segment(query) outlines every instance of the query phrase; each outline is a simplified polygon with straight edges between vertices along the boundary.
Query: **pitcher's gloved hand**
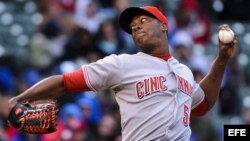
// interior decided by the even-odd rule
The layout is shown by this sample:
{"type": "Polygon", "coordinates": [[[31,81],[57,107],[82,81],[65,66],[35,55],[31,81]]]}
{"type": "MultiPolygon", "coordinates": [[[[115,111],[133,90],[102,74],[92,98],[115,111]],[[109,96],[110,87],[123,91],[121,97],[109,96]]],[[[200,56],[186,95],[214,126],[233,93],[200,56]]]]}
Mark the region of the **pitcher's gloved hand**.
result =
{"type": "Polygon", "coordinates": [[[37,104],[31,103],[22,103],[18,102],[11,110],[8,117],[8,123],[10,127],[16,128],[26,133],[33,134],[43,134],[55,132],[57,129],[57,117],[58,111],[59,111],[55,101],[48,101],[50,102],[37,104]]]}

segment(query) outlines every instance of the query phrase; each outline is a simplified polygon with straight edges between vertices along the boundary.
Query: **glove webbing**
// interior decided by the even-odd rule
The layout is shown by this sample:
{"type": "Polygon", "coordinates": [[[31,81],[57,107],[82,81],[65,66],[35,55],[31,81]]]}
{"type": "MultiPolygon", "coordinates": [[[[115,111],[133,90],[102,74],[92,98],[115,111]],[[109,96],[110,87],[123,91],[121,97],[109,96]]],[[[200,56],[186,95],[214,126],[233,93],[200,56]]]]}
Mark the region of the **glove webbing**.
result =
{"type": "Polygon", "coordinates": [[[56,129],[57,121],[55,121],[56,117],[57,110],[53,109],[55,108],[51,108],[49,109],[45,109],[29,110],[25,111],[25,112],[22,118],[20,119],[21,125],[20,129],[21,129],[30,133],[37,134],[44,133],[48,133],[56,131],[56,129]]]}

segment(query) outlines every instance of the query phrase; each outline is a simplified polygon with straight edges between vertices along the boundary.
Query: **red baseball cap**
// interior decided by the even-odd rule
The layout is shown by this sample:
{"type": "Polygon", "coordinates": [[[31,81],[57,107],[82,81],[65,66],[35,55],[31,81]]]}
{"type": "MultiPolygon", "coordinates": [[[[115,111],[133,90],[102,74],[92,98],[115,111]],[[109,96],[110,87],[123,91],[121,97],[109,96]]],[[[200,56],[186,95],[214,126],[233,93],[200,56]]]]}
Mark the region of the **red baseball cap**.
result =
{"type": "Polygon", "coordinates": [[[124,10],[120,15],[119,19],[119,23],[122,29],[128,33],[131,34],[131,31],[130,24],[133,18],[134,17],[138,15],[146,15],[151,16],[157,19],[161,22],[166,23],[168,23],[167,17],[156,7],[152,6],[144,6],[142,7],[130,7],[124,10]]]}

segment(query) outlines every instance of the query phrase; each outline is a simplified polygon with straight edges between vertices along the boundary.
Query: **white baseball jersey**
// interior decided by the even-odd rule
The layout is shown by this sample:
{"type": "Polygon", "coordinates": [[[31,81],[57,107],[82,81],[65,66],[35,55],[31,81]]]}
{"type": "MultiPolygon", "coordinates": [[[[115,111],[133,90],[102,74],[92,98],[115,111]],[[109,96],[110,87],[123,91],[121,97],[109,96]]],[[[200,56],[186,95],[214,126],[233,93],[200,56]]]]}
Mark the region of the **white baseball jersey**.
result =
{"type": "Polygon", "coordinates": [[[122,140],[125,141],[188,141],[191,134],[191,130],[189,126],[189,120],[191,109],[198,105],[204,98],[204,93],[198,84],[194,80],[192,73],[186,66],[181,64],[173,57],[172,57],[166,61],[160,58],[156,57],[140,52],[133,55],[124,54],[120,55],[111,55],[94,63],[89,64],[82,67],[85,76],[85,80],[87,84],[93,91],[97,91],[109,88],[114,90],[116,100],[120,108],[122,133],[122,140]]]}

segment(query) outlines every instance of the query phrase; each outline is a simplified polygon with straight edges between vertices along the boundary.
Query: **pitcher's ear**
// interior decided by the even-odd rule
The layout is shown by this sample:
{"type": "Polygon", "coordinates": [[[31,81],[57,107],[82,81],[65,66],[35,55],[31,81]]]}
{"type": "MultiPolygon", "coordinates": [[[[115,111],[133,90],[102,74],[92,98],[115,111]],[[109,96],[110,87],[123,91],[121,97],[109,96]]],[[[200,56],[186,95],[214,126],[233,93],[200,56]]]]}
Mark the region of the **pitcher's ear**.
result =
{"type": "Polygon", "coordinates": [[[166,23],[161,23],[161,30],[163,31],[167,31],[168,29],[168,24],[166,23]]]}

